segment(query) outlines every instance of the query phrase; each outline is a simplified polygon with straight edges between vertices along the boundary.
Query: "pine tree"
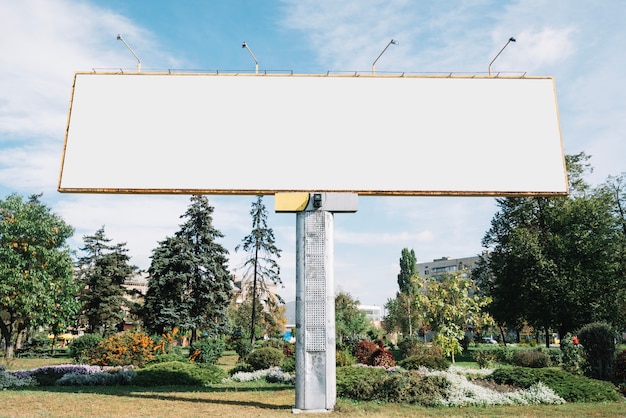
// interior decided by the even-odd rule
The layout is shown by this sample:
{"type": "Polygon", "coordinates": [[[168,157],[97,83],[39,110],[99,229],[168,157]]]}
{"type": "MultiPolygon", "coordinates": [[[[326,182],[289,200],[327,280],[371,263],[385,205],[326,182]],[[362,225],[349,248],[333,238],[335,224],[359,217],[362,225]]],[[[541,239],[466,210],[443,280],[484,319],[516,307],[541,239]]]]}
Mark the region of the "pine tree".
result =
{"type": "Polygon", "coordinates": [[[206,197],[195,195],[191,197],[191,204],[181,218],[186,219],[174,236],[166,238],[153,252],[151,265],[148,271],[149,275],[148,290],[143,315],[147,328],[154,332],[162,333],[167,329],[178,328],[192,330],[191,342],[196,341],[200,330],[211,336],[223,335],[228,329],[228,318],[227,311],[231,295],[231,276],[228,271],[227,260],[228,251],[217,242],[217,238],[223,238],[223,234],[212,225],[212,214],[214,210],[206,197]]]}
{"type": "Polygon", "coordinates": [[[242,243],[235,248],[235,252],[241,248],[250,255],[243,264],[244,276],[250,276],[251,273],[253,279],[252,292],[252,305],[256,309],[251,309],[251,323],[250,334],[251,342],[254,343],[255,339],[255,324],[256,320],[257,304],[260,298],[269,293],[268,284],[270,281],[275,284],[282,284],[280,277],[280,268],[275,258],[279,258],[281,250],[275,245],[275,239],[273,231],[267,224],[267,211],[262,196],[257,196],[257,200],[252,203],[250,213],[252,220],[252,230],[250,234],[243,238],[242,243]]]}
{"type": "Polygon", "coordinates": [[[113,333],[121,328],[125,314],[123,308],[127,302],[125,297],[126,291],[123,286],[127,278],[131,277],[137,269],[129,263],[130,258],[127,254],[126,243],[110,244],[112,240],[106,237],[103,226],[93,235],[83,237],[85,247],[81,250],[87,254],[79,259],[78,264],[80,271],[80,278],[86,286],[81,298],[83,304],[83,315],[86,319],[88,330],[93,333],[98,333],[104,336],[113,333]]]}

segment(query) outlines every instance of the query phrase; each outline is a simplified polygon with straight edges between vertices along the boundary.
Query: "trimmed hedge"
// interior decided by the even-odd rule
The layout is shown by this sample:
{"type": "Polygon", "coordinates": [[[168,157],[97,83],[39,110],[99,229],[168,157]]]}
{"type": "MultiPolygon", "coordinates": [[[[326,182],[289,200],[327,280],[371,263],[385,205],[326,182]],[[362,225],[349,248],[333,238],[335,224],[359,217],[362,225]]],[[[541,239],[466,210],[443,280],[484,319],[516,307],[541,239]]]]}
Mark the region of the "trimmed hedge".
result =
{"type": "Polygon", "coordinates": [[[137,375],[131,384],[138,386],[163,386],[174,385],[205,386],[221,382],[227,375],[223,369],[213,365],[199,365],[189,362],[172,361],[150,365],[142,369],[137,370],[137,375]]]}
{"type": "Polygon", "coordinates": [[[444,395],[450,384],[443,376],[423,375],[415,371],[395,371],[391,372],[381,368],[348,366],[337,368],[337,395],[356,400],[378,401],[404,403],[418,404],[426,406],[435,406],[444,395]]]}
{"type": "Polygon", "coordinates": [[[537,369],[513,366],[511,367],[502,367],[495,370],[488,378],[498,383],[503,384],[513,385],[526,389],[539,382],[543,383],[568,402],[595,402],[616,401],[621,399],[614,385],[607,382],[592,379],[572,374],[563,370],[555,368],[545,368],[537,369]]]}
{"type": "Polygon", "coordinates": [[[279,366],[284,359],[284,355],[282,351],[278,349],[271,347],[263,347],[252,351],[247,357],[247,363],[251,365],[254,370],[263,370],[279,366]]]}

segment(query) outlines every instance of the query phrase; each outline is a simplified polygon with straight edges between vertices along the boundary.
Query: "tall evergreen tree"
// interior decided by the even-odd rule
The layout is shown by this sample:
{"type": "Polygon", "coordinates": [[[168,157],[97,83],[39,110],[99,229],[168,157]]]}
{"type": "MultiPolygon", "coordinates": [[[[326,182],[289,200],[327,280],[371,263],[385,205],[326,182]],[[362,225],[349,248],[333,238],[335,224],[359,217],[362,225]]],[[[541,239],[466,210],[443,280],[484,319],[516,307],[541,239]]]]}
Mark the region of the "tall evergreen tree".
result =
{"type": "MultiPolygon", "coordinates": [[[[252,220],[252,230],[250,234],[243,238],[242,243],[235,248],[236,252],[241,248],[250,255],[243,264],[244,277],[252,275],[253,281],[251,294],[252,296],[252,306],[256,307],[259,299],[268,294],[268,281],[277,284],[281,284],[280,273],[280,269],[276,259],[280,257],[281,250],[275,245],[275,240],[273,230],[267,226],[267,211],[262,196],[257,196],[257,200],[252,203],[250,213],[252,220]]],[[[251,342],[255,341],[255,326],[257,309],[251,309],[251,342]]]]}
{"type": "Polygon", "coordinates": [[[397,277],[399,289],[401,293],[411,293],[410,287],[412,278],[417,274],[417,266],[415,253],[413,249],[404,248],[401,253],[401,256],[399,261],[400,267],[400,272],[397,277]]]}
{"type": "Polygon", "coordinates": [[[73,274],[71,254],[66,241],[73,233],[73,228],[41,202],[38,195],[33,195],[26,201],[19,195],[13,194],[0,201],[0,328],[1,338],[4,342],[5,355],[9,358],[13,357],[14,352],[29,327],[40,326],[53,326],[53,332],[62,332],[76,312],[76,292],[78,288],[73,274]]]}
{"type": "Polygon", "coordinates": [[[185,220],[173,237],[165,238],[153,252],[149,275],[148,289],[144,310],[144,320],[148,328],[154,332],[162,333],[165,329],[177,327],[191,331],[192,342],[197,340],[199,331],[203,331],[212,336],[224,334],[228,329],[228,306],[231,298],[232,280],[227,265],[228,251],[217,242],[217,238],[223,238],[223,234],[212,225],[212,215],[214,210],[205,196],[193,195],[191,199],[191,204],[181,218],[185,220]]]}
{"type": "Polygon", "coordinates": [[[78,265],[80,273],[79,277],[85,286],[81,299],[83,303],[83,315],[86,320],[88,330],[93,333],[97,333],[105,336],[113,333],[121,329],[125,314],[123,307],[127,305],[126,290],[123,286],[127,278],[129,278],[136,272],[137,268],[130,264],[130,258],[127,254],[126,243],[110,244],[112,240],[105,235],[104,226],[93,235],[83,236],[84,246],[82,250],[86,255],[79,258],[78,265]]]}

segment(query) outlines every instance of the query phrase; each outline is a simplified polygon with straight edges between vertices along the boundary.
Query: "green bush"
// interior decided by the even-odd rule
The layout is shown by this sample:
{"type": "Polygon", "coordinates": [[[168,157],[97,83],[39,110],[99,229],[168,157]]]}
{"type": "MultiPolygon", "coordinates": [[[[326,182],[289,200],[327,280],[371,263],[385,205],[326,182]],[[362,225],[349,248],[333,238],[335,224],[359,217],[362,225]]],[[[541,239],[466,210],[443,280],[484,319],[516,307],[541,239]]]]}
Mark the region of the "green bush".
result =
{"type": "Polygon", "coordinates": [[[397,346],[400,354],[400,359],[403,359],[417,355],[423,352],[426,344],[420,340],[416,338],[412,338],[408,337],[399,342],[397,346]]]}
{"type": "Polygon", "coordinates": [[[136,376],[136,372],[133,370],[126,370],[120,369],[113,372],[100,372],[89,374],[81,374],[69,373],[64,375],[56,381],[56,385],[61,386],[116,386],[129,385],[136,376]]]}
{"type": "Polygon", "coordinates": [[[554,347],[545,348],[547,347],[541,347],[539,350],[547,355],[549,359],[551,366],[557,366],[561,364],[563,359],[562,351],[560,348],[554,347]]]}
{"type": "Polygon", "coordinates": [[[336,352],[336,366],[339,367],[349,366],[354,364],[355,363],[355,359],[354,357],[348,349],[338,349],[336,352]]]}
{"type": "Polygon", "coordinates": [[[10,388],[34,386],[38,383],[33,377],[19,377],[15,376],[10,373],[6,372],[2,366],[0,366],[0,390],[10,388]]]}
{"type": "Polygon", "coordinates": [[[449,384],[443,376],[424,376],[414,371],[401,371],[389,372],[380,368],[348,366],[337,368],[337,395],[356,400],[369,400],[402,403],[410,403],[431,406],[437,405],[439,400],[443,397],[449,384]]]}
{"type": "Polygon", "coordinates": [[[269,339],[260,341],[260,347],[270,347],[275,348],[282,351],[283,349],[284,344],[284,340],[275,338],[271,338],[269,339]]]}
{"type": "Polygon", "coordinates": [[[410,353],[410,356],[399,362],[399,366],[409,369],[417,369],[420,365],[432,369],[443,370],[449,367],[450,363],[439,346],[435,345],[429,345],[420,342],[417,344],[412,345],[411,349],[405,351],[405,348],[400,348],[401,352],[410,353]]]}
{"type": "Polygon", "coordinates": [[[29,340],[25,342],[21,348],[16,350],[15,353],[16,356],[22,358],[40,358],[49,356],[51,353],[51,344],[52,340],[47,337],[47,335],[40,334],[34,336],[29,340]]]}
{"type": "Polygon", "coordinates": [[[238,362],[245,362],[247,357],[253,350],[255,346],[247,339],[241,338],[233,342],[233,346],[235,351],[239,357],[238,362]]]}
{"type": "Polygon", "coordinates": [[[218,367],[213,365],[205,365],[201,366],[187,361],[183,362],[174,361],[149,365],[144,368],[137,370],[137,375],[132,383],[137,386],[162,386],[177,385],[200,386],[206,386],[210,384],[218,383],[227,376],[225,371],[218,367]]]}
{"type": "Polygon", "coordinates": [[[148,365],[157,363],[172,362],[172,361],[187,362],[188,358],[181,354],[177,353],[168,353],[164,354],[160,354],[155,356],[147,363],[148,365]]]}
{"type": "Polygon", "coordinates": [[[598,322],[584,325],[577,333],[579,339],[585,350],[587,367],[584,373],[589,377],[604,380],[610,380],[614,377],[615,343],[615,332],[610,324],[603,322],[598,322]]]}
{"type": "Polygon", "coordinates": [[[551,362],[549,356],[544,352],[539,349],[526,349],[524,350],[518,350],[514,351],[513,356],[512,363],[517,366],[527,367],[534,368],[540,368],[547,367],[551,366],[551,362]]]}
{"type": "Polygon", "coordinates": [[[225,350],[226,344],[222,338],[204,338],[193,343],[190,347],[189,354],[190,352],[190,359],[197,363],[216,364],[219,359],[225,350]]]}
{"type": "Polygon", "coordinates": [[[252,351],[247,357],[247,363],[251,365],[254,370],[262,370],[267,369],[272,367],[276,367],[280,365],[284,358],[283,352],[275,348],[269,347],[263,347],[252,351]]]}
{"type": "Polygon", "coordinates": [[[563,370],[551,368],[534,369],[530,368],[511,366],[513,367],[502,367],[495,370],[488,378],[498,383],[503,384],[513,385],[526,389],[539,382],[543,383],[568,402],[597,402],[616,401],[620,399],[615,387],[610,383],[571,374],[563,370]]]}
{"type": "Polygon", "coordinates": [[[254,370],[252,366],[246,363],[239,363],[233,368],[229,370],[228,374],[231,376],[237,373],[242,372],[248,373],[250,372],[254,372],[254,370]]]}
{"type": "Polygon", "coordinates": [[[499,354],[497,350],[492,349],[480,348],[482,349],[477,349],[472,352],[472,357],[478,364],[480,368],[490,368],[494,366],[499,357],[499,354]]]}
{"type": "Polygon", "coordinates": [[[76,363],[87,363],[87,355],[91,353],[98,345],[102,339],[101,335],[95,334],[85,334],[73,340],[70,345],[70,355],[76,363]]]}
{"type": "Polygon", "coordinates": [[[399,366],[405,369],[412,370],[416,370],[420,367],[425,367],[430,369],[439,370],[446,370],[450,365],[450,361],[446,358],[442,356],[432,355],[424,355],[420,356],[412,356],[402,360],[398,362],[399,366]]]}
{"type": "Polygon", "coordinates": [[[283,361],[281,363],[280,367],[283,372],[290,373],[295,373],[296,367],[295,357],[285,357],[283,361]]]}
{"type": "Polygon", "coordinates": [[[575,343],[571,333],[567,333],[560,341],[560,346],[562,354],[562,365],[563,369],[571,373],[578,374],[582,374],[585,363],[585,354],[582,345],[575,343]]]}
{"type": "Polygon", "coordinates": [[[614,368],[615,376],[616,381],[622,383],[626,383],[626,350],[624,350],[616,356],[614,368]]]}

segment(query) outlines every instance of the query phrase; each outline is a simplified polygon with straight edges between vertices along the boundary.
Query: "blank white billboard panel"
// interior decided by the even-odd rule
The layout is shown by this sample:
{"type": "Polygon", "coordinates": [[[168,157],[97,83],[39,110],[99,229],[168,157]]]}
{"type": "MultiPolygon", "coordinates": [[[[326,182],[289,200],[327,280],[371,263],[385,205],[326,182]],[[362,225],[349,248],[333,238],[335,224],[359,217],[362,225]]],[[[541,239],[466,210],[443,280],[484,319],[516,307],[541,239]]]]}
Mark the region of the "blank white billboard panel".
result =
{"type": "Polygon", "coordinates": [[[313,76],[298,75],[276,76],[140,73],[136,74],[76,73],[59,182],[60,192],[258,194],[295,191],[352,192],[364,195],[490,195],[567,194],[567,182],[553,78],[313,76]]]}

